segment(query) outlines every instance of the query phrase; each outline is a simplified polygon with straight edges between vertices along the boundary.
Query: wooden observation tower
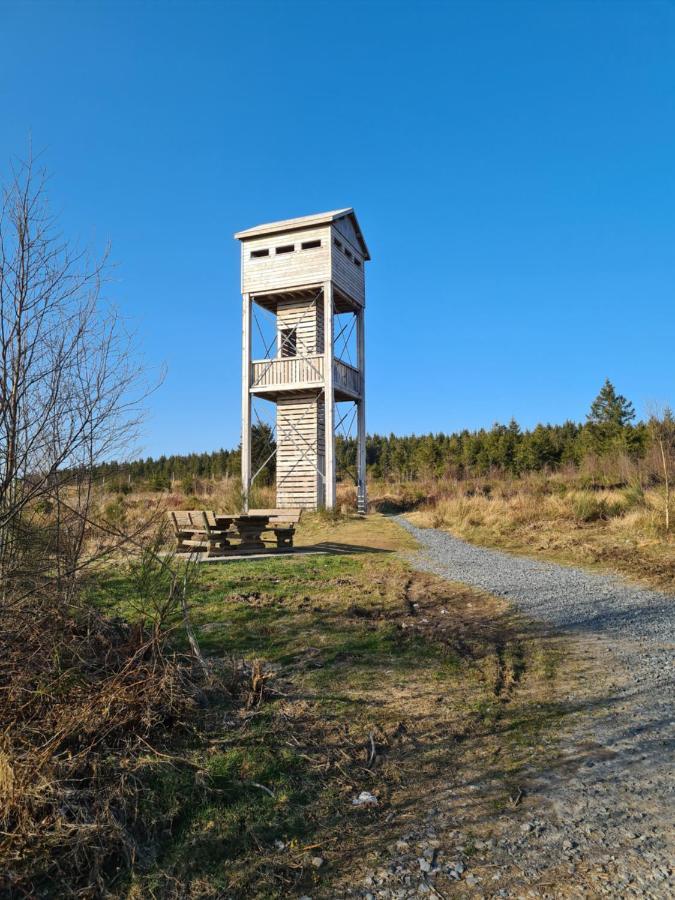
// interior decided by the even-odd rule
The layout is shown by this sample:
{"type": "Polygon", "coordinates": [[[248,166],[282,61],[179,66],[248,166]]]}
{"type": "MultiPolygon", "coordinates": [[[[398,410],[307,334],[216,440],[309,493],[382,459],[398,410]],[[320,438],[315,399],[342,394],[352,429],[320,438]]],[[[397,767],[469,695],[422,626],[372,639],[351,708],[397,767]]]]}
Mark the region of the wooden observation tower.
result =
{"type": "Polygon", "coordinates": [[[276,452],[276,501],[278,507],[334,508],[336,492],[335,437],[350,411],[356,426],[356,465],[354,473],[359,511],[366,512],[365,397],[365,365],[364,332],[365,292],[364,263],[371,258],[353,210],[349,208],[261,225],[235,234],[241,243],[243,312],[242,422],[242,481],[246,509],[250,490],[258,474],[276,452]],[[262,399],[276,405],[276,446],[265,461],[257,460],[258,472],[252,469],[252,405],[262,399]],[[262,358],[252,358],[252,334],[261,335],[257,310],[273,314],[272,335],[268,345],[264,337],[262,358]],[[349,336],[354,343],[354,360],[349,351],[349,336]]]}

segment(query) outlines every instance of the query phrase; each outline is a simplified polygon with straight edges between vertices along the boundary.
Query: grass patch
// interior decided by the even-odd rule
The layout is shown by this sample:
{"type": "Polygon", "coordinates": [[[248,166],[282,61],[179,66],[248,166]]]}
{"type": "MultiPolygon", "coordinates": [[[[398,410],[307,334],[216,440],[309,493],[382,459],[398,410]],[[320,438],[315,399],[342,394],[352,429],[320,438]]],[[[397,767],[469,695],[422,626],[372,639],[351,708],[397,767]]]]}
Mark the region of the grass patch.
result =
{"type": "MultiPolygon", "coordinates": [[[[173,772],[162,766],[151,780],[143,815],[170,824],[150,854],[140,855],[128,881],[116,888],[122,897],[218,897],[335,896],[341,885],[356,883],[359,865],[396,836],[412,806],[446,788],[451,779],[479,779],[491,770],[492,753],[502,747],[508,773],[518,772],[522,757],[532,755],[525,737],[538,721],[549,727],[546,709],[538,719],[533,697],[556,706],[556,667],[545,668],[542,641],[511,618],[503,601],[411,570],[388,551],[411,546],[406,532],[378,516],[365,520],[309,518],[300,537],[309,544],[338,543],[361,549],[344,555],[298,556],[202,566],[190,604],[192,620],[202,651],[229,664],[247,665],[251,675],[251,697],[237,710],[215,706],[208,713],[210,725],[175,753],[189,764],[173,772]],[[378,806],[359,810],[350,800],[363,789],[376,793],[378,806]],[[325,860],[320,869],[311,864],[313,855],[325,860]]],[[[92,600],[107,610],[132,619],[139,614],[133,581],[125,572],[106,570],[90,588],[92,600]]]]}

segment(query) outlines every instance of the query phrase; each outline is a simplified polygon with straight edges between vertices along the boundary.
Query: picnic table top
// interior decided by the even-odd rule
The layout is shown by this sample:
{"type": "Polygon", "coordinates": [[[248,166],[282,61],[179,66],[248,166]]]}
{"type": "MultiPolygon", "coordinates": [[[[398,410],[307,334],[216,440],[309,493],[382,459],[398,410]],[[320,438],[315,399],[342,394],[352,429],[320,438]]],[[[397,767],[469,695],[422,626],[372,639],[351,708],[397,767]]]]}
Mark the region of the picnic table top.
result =
{"type": "Polygon", "coordinates": [[[214,513],[215,521],[238,521],[240,520],[257,522],[269,520],[270,516],[269,514],[260,514],[238,513],[228,514],[230,513],[214,513]]]}
{"type": "Polygon", "coordinates": [[[248,525],[264,530],[270,527],[289,527],[297,523],[300,517],[300,510],[277,510],[255,509],[248,512],[224,513],[217,513],[211,510],[171,511],[175,526],[187,529],[193,528],[200,530],[208,526],[207,518],[213,527],[226,530],[230,525],[241,526],[248,525]]]}

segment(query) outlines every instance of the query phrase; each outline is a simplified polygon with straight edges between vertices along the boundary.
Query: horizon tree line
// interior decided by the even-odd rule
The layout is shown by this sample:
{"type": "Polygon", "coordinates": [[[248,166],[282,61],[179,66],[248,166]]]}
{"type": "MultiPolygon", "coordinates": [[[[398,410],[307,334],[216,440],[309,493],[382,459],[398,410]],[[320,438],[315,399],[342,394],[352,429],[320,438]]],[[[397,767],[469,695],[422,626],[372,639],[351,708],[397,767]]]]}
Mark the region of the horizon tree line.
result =
{"type": "MultiPolygon", "coordinates": [[[[498,472],[514,476],[545,470],[553,471],[565,466],[577,467],[590,456],[601,458],[622,455],[634,460],[642,459],[660,434],[663,448],[663,429],[655,430],[655,422],[668,422],[672,415],[667,407],[661,417],[653,414],[647,422],[637,421],[633,404],[607,379],[591,405],[584,424],[568,420],[561,424],[540,424],[525,430],[513,419],[507,424],[496,423],[489,429],[463,430],[451,433],[440,432],[421,435],[372,434],[367,437],[367,462],[369,475],[374,479],[399,480],[446,477],[467,478],[498,472]]],[[[112,489],[131,490],[133,485],[143,483],[156,490],[169,490],[177,480],[188,493],[194,480],[236,478],[240,473],[240,447],[199,453],[163,455],[124,463],[114,461],[98,466],[97,473],[112,489]]],[[[335,443],[339,477],[347,481],[354,476],[356,458],[356,439],[338,436],[335,443]]],[[[253,460],[263,462],[275,445],[270,426],[262,425],[253,429],[253,460]]],[[[273,458],[258,478],[264,484],[273,482],[275,470],[273,458]]]]}

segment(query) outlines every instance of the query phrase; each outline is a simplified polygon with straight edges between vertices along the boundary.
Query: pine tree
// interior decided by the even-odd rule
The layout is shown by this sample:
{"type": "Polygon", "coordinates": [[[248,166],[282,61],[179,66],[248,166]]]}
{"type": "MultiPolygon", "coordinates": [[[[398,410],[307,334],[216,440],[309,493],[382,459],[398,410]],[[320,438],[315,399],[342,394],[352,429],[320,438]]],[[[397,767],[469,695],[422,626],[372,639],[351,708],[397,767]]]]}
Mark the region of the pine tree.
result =
{"type": "Polygon", "coordinates": [[[630,439],[630,425],[635,417],[634,405],[622,395],[617,393],[611,381],[607,378],[598,395],[593,402],[587,417],[586,431],[588,444],[593,451],[601,454],[610,450],[629,449],[630,439]]]}
{"type": "Polygon", "coordinates": [[[618,395],[611,381],[607,378],[596,399],[593,402],[586,421],[591,425],[612,426],[620,429],[631,423],[636,418],[633,404],[622,395],[618,395]]]}

